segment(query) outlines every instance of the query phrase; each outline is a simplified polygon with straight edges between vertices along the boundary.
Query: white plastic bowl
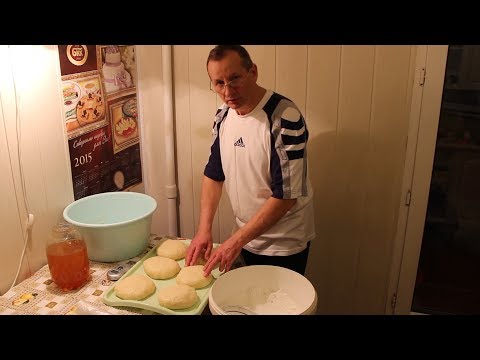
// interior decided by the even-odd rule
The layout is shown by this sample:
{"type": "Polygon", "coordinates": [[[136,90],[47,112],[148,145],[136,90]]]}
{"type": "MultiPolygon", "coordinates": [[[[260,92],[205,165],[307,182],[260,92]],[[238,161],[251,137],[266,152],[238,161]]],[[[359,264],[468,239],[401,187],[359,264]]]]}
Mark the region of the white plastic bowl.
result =
{"type": "Polygon", "coordinates": [[[136,256],[143,252],[148,246],[151,227],[152,216],[157,206],[156,200],[145,194],[133,192],[108,192],[85,197],[75,201],[66,207],[63,212],[64,219],[75,226],[81,233],[87,245],[88,256],[90,260],[102,262],[113,262],[125,260],[136,256]]]}
{"type": "Polygon", "coordinates": [[[317,305],[317,293],[309,280],[297,272],[282,267],[263,265],[253,265],[235,269],[221,275],[214,283],[209,294],[209,309],[213,315],[255,314],[260,315],[308,315],[315,314],[317,305]]]}

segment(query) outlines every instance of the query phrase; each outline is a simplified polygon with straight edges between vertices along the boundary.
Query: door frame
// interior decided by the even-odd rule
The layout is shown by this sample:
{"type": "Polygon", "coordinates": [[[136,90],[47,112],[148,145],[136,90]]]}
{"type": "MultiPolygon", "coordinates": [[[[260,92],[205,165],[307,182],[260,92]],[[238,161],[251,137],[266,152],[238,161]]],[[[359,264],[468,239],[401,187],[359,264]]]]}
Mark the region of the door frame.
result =
{"type": "Polygon", "coordinates": [[[409,130],[406,148],[406,154],[401,196],[398,215],[397,230],[394,242],[388,292],[389,296],[385,310],[385,314],[410,314],[423,235],[433,164],[444,82],[448,45],[436,45],[434,46],[418,46],[417,52],[414,87],[412,93],[409,130]]]}

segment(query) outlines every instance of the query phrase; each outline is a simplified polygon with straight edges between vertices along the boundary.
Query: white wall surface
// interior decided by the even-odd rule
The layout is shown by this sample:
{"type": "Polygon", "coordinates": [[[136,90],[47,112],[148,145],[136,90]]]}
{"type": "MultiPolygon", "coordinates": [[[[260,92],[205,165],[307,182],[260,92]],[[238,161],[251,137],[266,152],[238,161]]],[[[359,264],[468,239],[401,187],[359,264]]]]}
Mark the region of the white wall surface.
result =
{"type": "Polygon", "coordinates": [[[0,293],[4,293],[10,286],[14,278],[20,261],[25,239],[26,221],[29,213],[33,214],[35,219],[19,278],[19,281],[46,264],[45,247],[46,240],[51,227],[60,217],[65,206],[73,200],[73,194],[69,161],[64,132],[61,94],[59,84],[58,52],[56,46],[2,46],[0,52],[0,85],[2,110],[0,120],[0,165],[2,173],[0,180],[2,232],[0,236],[0,293]],[[22,189],[21,170],[23,171],[25,193],[22,189]]]}
{"type": "MultiPolygon", "coordinates": [[[[7,131],[10,133],[10,123],[7,130],[6,117],[16,115],[10,115],[11,111],[7,104],[15,100],[6,95],[10,93],[11,74],[8,59],[9,54],[7,46],[1,46],[0,49],[0,101],[0,168],[0,188],[2,194],[0,204],[0,222],[2,230],[2,234],[0,237],[0,261],[2,264],[2,269],[0,277],[0,294],[2,294],[9,286],[13,280],[16,270],[19,265],[23,246],[23,236],[21,215],[19,205],[16,198],[15,181],[12,171],[16,157],[15,155],[10,155],[10,150],[15,151],[15,144],[12,140],[10,145],[7,138],[7,131]],[[18,241],[11,241],[16,238],[18,241]]],[[[22,269],[22,277],[30,270],[26,261],[22,269]]]]}
{"type": "MultiPolygon", "coordinates": [[[[166,180],[165,175],[166,160],[164,155],[165,151],[163,99],[164,90],[162,68],[162,46],[136,46],[136,53],[138,80],[138,97],[141,137],[141,149],[143,182],[145,189],[145,193],[156,199],[157,203],[157,209],[154,213],[152,220],[152,233],[161,234],[167,234],[168,225],[167,206],[167,199],[165,193],[166,180]]],[[[134,191],[138,190],[137,186],[134,191]]]]}
{"type": "MultiPolygon", "coordinates": [[[[316,231],[318,236],[312,244],[306,275],[312,281],[319,295],[318,309],[320,313],[337,314],[383,314],[388,296],[387,291],[392,246],[395,235],[408,125],[415,50],[412,46],[272,46],[246,46],[259,69],[259,83],[281,93],[295,101],[305,115],[310,134],[308,154],[310,175],[314,189],[316,231]]],[[[206,70],[206,59],[212,46],[174,46],[175,95],[180,227],[181,236],[190,237],[194,235],[198,220],[201,178],[209,154],[213,116],[219,104],[215,94],[209,91],[209,79],[206,70]]],[[[228,237],[233,221],[228,198],[224,195],[214,223],[214,240],[219,242],[228,237]]]]}

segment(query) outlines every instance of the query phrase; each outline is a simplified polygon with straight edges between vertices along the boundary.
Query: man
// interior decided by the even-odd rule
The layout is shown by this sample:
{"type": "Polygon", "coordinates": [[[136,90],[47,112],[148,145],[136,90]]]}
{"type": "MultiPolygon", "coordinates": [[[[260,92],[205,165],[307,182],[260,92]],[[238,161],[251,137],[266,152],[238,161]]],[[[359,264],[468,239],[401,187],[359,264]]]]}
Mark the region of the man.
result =
{"type": "Polygon", "coordinates": [[[229,271],[235,259],[241,254],[247,265],[261,264],[283,266],[304,274],[311,240],[315,237],[312,196],[312,190],[307,175],[307,147],[308,133],[304,118],[294,103],[286,97],[257,85],[258,70],[244,47],[237,45],[220,45],[212,49],[207,60],[207,71],[211,80],[211,89],[218,94],[224,103],[216,112],[210,156],[204,171],[201,195],[199,227],[187,251],[186,266],[195,264],[199,255],[208,260],[204,266],[204,275],[208,276],[213,268],[220,262],[219,271],[229,271]],[[235,217],[235,225],[231,235],[212,254],[212,223],[222,192],[224,183],[230,199],[235,217]]]}

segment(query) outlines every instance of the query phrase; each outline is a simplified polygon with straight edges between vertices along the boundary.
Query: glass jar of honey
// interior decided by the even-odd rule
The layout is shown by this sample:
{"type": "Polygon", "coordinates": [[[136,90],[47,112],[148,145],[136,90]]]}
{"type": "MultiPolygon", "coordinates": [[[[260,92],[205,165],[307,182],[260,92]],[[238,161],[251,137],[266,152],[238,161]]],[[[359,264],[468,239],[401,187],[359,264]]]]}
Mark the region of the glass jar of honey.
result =
{"type": "Polygon", "coordinates": [[[46,252],[48,264],[52,280],[54,281],[59,288],[65,291],[77,289],[84,284],[90,279],[90,267],[86,244],[79,231],[75,229],[72,225],[66,222],[60,222],[53,227],[46,245],[46,252]]]}

